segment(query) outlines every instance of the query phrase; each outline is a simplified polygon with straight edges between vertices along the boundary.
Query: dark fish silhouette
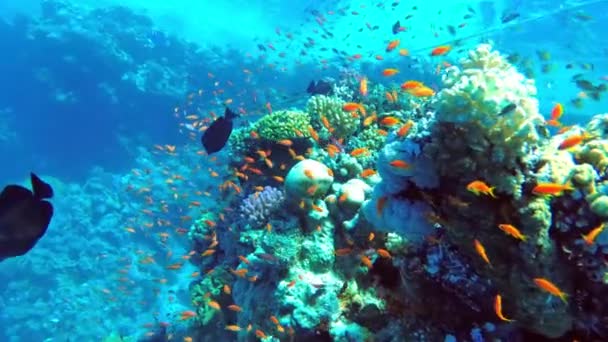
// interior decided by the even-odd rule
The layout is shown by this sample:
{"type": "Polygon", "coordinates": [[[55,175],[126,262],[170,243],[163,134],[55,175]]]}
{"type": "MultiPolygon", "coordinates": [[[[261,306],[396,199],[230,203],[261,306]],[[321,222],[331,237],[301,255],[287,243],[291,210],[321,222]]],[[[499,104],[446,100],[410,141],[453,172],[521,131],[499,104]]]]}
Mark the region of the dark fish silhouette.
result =
{"type": "Polygon", "coordinates": [[[514,20],[521,16],[520,15],[520,14],[516,12],[511,12],[513,13],[504,13],[502,17],[501,16],[501,21],[504,25],[505,24],[514,20]]]}
{"type": "Polygon", "coordinates": [[[315,82],[313,79],[309,84],[306,90],[308,94],[315,95],[327,95],[331,93],[332,91],[332,87],[330,83],[322,80],[315,82]]]}
{"type": "Polygon", "coordinates": [[[201,141],[207,153],[210,154],[220,151],[224,147],[228,140],[232,131],[233,127],[232,119],[239,116],[227,107],[226,106],[224,116],[216,119],[203,134],[201,141]]]}
{"type": "Polygon", "coordinates": [[[45,233],[51,220],[53,213],[53,207],[51,203],[45,200],[53,196],[53,190],[51,186],[43,181],[31,172],[31,182],[33,191],[19,185],[7,185],[0,194],[0,260],[10,257],[20,256],[25,254],[33,248],[37,242],[45,233]]]}
{"type": "Polygon", "coordinates": [[[397,22],[393,24],[392,29],[392,33],[395,34],[399,33],[401,30],[401,28],[400,21],[397,21],[397,22]]]}
{"type": "Polygon", "coordinates": [[[517,108],[516,104],[512,103],[510,103],[504,107],[503,108],[498,115],[500,116],[508,114],[515,110],[517,108]]]}

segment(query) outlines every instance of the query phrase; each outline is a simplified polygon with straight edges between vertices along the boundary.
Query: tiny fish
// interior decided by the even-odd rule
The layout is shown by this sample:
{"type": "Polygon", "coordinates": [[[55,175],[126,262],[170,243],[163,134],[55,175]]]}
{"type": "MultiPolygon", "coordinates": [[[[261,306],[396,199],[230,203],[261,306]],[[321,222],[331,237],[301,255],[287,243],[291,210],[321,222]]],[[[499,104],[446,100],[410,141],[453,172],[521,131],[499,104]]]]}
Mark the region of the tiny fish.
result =
{"type": "Polygon", "coordinates": [[[504,107],[503,108],[498,115],[501,116],[508,114],[515,110],[517,107],[518,106],[513,103],[510,103],[504,107]]]}

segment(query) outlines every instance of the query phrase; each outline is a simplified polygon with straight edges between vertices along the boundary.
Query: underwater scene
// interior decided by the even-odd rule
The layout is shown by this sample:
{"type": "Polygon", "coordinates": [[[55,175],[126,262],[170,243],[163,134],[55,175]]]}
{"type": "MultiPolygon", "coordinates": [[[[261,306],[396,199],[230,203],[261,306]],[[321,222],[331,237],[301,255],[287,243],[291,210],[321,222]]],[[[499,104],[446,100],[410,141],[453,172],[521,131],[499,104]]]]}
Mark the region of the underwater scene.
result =
{"type": "Polygon", "coordinates": [[[3,0],[0,11],[0,342],[313,341],[379,342],[608,341],[608,135],[608,0],[461,0],[441,1],[291,0],[171,1],[117,0],[3,0]]]}

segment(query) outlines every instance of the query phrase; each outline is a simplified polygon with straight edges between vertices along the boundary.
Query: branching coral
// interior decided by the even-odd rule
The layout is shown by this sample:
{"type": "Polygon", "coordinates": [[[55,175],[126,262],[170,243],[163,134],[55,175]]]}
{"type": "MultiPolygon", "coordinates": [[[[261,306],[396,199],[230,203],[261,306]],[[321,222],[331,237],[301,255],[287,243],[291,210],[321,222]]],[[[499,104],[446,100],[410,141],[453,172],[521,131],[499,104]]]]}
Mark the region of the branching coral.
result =
{"type": "MultiPolygon", "coordinates": [[[[344,102],[336,97],[329,97],[322,95],[317,95],[310,98],[307,104],[307,110],[313,120],[317,122],[319,127],[323,127],[323,121],[327,121],[333,130],[331,134],[338,138],[347,138],[357,131],[360,124],[360,119],[356,116],[342,109],[344,102]]],[[[322,128],[325,130],[328,128],[322,128]]]]}

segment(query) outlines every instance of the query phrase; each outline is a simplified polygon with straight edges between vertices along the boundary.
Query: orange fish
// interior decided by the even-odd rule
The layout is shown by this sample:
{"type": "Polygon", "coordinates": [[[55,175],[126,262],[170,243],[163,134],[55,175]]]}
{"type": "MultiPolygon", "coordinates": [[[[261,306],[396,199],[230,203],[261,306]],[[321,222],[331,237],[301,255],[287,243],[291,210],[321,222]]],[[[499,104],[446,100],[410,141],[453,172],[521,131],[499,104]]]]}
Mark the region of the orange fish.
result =
{"type": "Polygon", "coordinates": [[[434,95],[435,94],[434,90],[430,88],[425,86],[422,86],[417,88],[409,90],[408,93],[416,97],[429,97],[434,95]]]}
{"type": "Polygon", "coordinates": [[[212,308],[216,310],[220,310],[221,308],[220,304],[216,301],[212,300],[210,300],[207,304],[212,308]]]}
{"type": "Polygon", "coordinates": [[[371,169],[364,169],[360,174],[360,175],[362,178],[366,178],[371,176],[377,173],[375,170],[371,169]]]}
{"type": "Polygon", "coordinates": [[[382,75],[386,77],[390,77],[396,75],[399,71],[398,69],[394,68],[387,68],[382,71],[382,75]]]}
{"type": "Polygon", "coordinates": [[[231,293],[231,289],[229,285],[225,284],[223,287],[223,292],[228,295],[232,294],[231,293]]]}
{"type": "Polygon", "coordinates": [[[371,261],[367,256],[363,255],[360,256],[360,261],[369,269],[370,269],[374,266],[373,265],[371,261]]]}
{"type": "Polygon", "coordinates": [[[574,190],[573,186],[555,183],[539,183],[532,189],[532,193],[536,195],[561,195],[563,191],[570,191],[574,190]]]}
{"type": "Polygon", "coordinates": [[[386,48],[386,52],[389,52],[393,50],[399,45],[400,41],[401,40],[398,39],[390,41],[386,48]]]}
{"type": "Polygon", "coordinates": [[[357,103],[349,102],[348,102],[344,104],[342,108],[344,111],[351,112],[358,110],[359,110],[362,105],[357,103]]]}
{"type": "Polygon", "coordinates": [[[201,255],[203,257],[209,256],[215,253],[215,250],[213,249],[208,249],[204,251],[201,255]]]}
{"type": "Polygon", "coordinates": [[[276,325],[277,325],[279,324],[279,320],[273,315],[271,315],[270,318],[271,322],[275,324],[276,325]]]}
{"type": "Polygon", "coordinates": [[[447,54],[451,49],[451,46],[449,45],[444,45],[434,48],[431,52],[431,56],[439,56],[447,54]]]}
{"type": "Polygon", "coordinates": [[[181,312],[180,316],[180,320],[182,321],[190,319],[194,317],[196,317],[196,312],[195,312],[191,310],[187,310],[182,312],[181,312]]]}
{"type": "Polygon", "coordinates": [[[558,297],[565,303],[567,303],[567,294],[563,292],[554,284],[550,281],[544,278],[534,278],[534,283],[543,290],[553,295],[558,297]]]}
{"type": "Polygon", "coordinates": [[[383,118],[378,122],[382,125],[391,127],[392,126],[400,122],[400,120],[399,119],[392,116],[388,116],[383,118]]]}
{"type": "Polygon", "coordinates": [[[391,254],[386,250],[381,248],[378,248],[376,251],[378,255],[384,258],[388,258],[389,259],[391,258],[391,254]]]}
{"type": "Polygon", "coordinates": [[[484,182],[479,180],[475,180],[467,185],[466,189],[471,192],[478,196],[480,194],[490,195],[491,197],[496,198],[493,191],[494,191],[494,187],[490,187],[484,182]]]}
{"type": "Polygon", "coordinates": [[[409,54],[409,50],[404,48],[403,48],[399,50],[399,55],[404,56],[408,56],[409,54]]]}
{"type": "Polygon", "coordinates": [[[558,148],[558,149],[562,150],[564,149],[568,149],[577,145],[590,138],[592,136],[586,133],[582,133],[584,134],[578,134],[572,135],[563,140],[560,144],[558,148]]]}
{"type": "Polygon", "coordinates": [[[369,150],[366,148],[357,148],[352,151],[351,151],[350,155],[354,157],[356,157],[362,155],[367,155],[369,154],[369,150]]]}
{"type": "Polygon", "coordinates": [[[243,309],[239,306],[235,304],[233,304],[226,307],[229,308],[227,309],[237,312],[241,312],[242,310],[243,309]]]}
{"type": "Polygon", "coordinates": [[[410,80],[401,84],[401,89],[406,90],[406,91],[422,87],[425,85],[423,83],[419,81],[410,80]]]}
{"type": "Polygon", "coordinates": [[[361,78],[359,88],[360,94],[365,97],[368,93],[368,85],[367,83],[368,81],[366,77],[362,77],[364,78],[361,78]]]}
{"type": "Polygon", "coordinates": [[[494,309],[497,316],[497,317],[503,321],[508,322],[513,322],[514,320],[506,318],[503,314],[502,311],[502,299],[500,295],[498,293],[495,298],[494,305],[494,309]]]}
{"type": "Polygon", "coordinates": [[[597,236],[603,231],[604,227],[604,223],[601,223],[599,226],[593,229],[588,233],[586,235],[582,235],[583,240],[584,240],[587,245],[592,245],[594,242],[597,236]]]}
{"type": "Polygon", "coordinates": [[[387,201],[388,201],[388,197],[386,196],[381,196],[377,201],[376,206],[377,214],[380,215],[381,215],[385,206],[387,201]]]}
{"type": "Polygon", "coordinates": [[[260,339],[265,339],[267,337],[265,333],[261,330],[257,329],[255,331],[255,336],[260,339]]]}
{"type": "Polygon", "coordinates": [[[394,160],[389,163],[389,165],[391,165],[393,167],[407,170],[408,169],[410,168],[410,165],[406,162],[402,160],[394,160]]]}
{"type": "Polygon", "coordinates": [[[408,122],[403,125],[398,129],[396,134],[400,137],[405,137],[413,125],[413,121],[411,120],[408,121],[408,122]]]}
{"type": "Polygon", "coordinates": [[[227,330],[235,332],[238,332],[242,329],[237,325],[227,325],[225,328],[225,330],[227,330]]]}
{"type": "Polygon", "coordinates": [[[368,236],[368,241],[370,241],[370,242],[374,240],[375,236],[376,235],[372,232],[370,232],[368,236]]]}
{"type": "Polygon", "coordinates": [[[499,224],[498,226],[502,231],[511,236],[522,241],[526,241],[527,237],[520,232],[516,227],[510,224],[499,224]]]}
{"type": "Polygon", "coordinates": [[[481,257],[490,267],[492,266],[488,257],[486,253],[485,247],[476,239],[474,241],[475,250],[481,257]]]}
{"type": "Polygon", "coordinates": [[[558,122],[561,117],[562,116],[564,111],[563,107],[561,103],[556,103],[551,112],[550,121],[553,121],[558,122]]]}
{"type": "Polygon", "coordinates": [[[350,254],[352,252],[352,248],[348,248],[349,247],[345,248],[336,249],[333,253],[337,256],[344,256],[350,254]]]}

